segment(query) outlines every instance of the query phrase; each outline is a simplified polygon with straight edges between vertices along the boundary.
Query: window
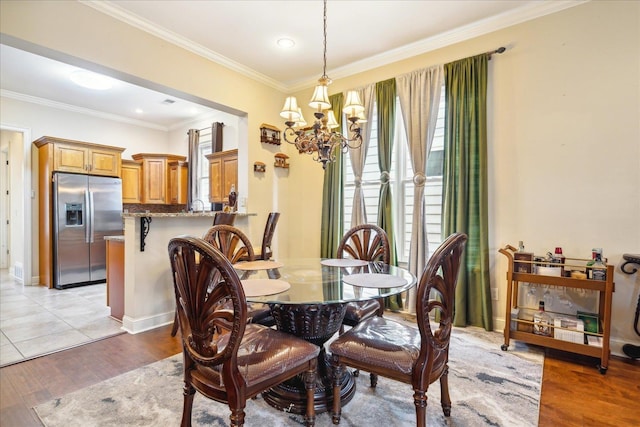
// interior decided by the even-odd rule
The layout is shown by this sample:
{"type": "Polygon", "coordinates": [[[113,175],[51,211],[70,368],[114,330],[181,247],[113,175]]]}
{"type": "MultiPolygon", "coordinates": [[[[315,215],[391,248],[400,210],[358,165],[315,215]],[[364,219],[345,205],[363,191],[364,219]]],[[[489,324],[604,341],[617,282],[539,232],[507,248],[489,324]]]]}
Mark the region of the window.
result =
{"type": "Polygon", "coordinates": [[[197,188],[195,192],[194,200],[199,199],[204,201],[205,210],[211,210],[211,203],[209,203],[209,194],[210,190],[209,177],[209,162],[205,155],[210,154],[212,149],[212,144],[211,133],[203,135],[201,134],[198,147],[198,177],[197,188]]]}
{"type": "MultiPolygon", "coordinates": [[[[394,149],[390,174],[390,181],[393,204],[395,244],[399,263],[407,263],[409,258],[412,224],[414,186],[413,181],[413,172],[399,101],[396,97],[396,117],[394,143],[394,149]]],[[[443,87],[434,138],[427,166],[427,180],[425,188],[425,205],[427,235],[431,254],[441,242],[442,180],[444,153],[444,128],[445,96],[443,87]]],[[[376,107],[374,103],[373,119],[371,123],[371,137],[363,171],[362,184],[368,223],[378,224],[378,203],[380,184],[378,159],[377,120],[376,107]]],[[[354,177],[349,156],[345,156],[344,199],[344,230],[350,229],[355,188],[354,177]]]]}

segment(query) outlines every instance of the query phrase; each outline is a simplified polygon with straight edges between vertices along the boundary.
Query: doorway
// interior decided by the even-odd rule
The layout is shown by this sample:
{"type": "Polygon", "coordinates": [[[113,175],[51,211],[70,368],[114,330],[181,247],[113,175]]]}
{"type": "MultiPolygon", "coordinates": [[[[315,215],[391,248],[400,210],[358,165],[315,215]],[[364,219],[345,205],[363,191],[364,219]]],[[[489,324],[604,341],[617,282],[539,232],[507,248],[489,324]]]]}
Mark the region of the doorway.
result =
{"type": "Polygon", "coordinates": [[[31,189],[32,182],[31,151],[31,146],[28,142],[31,138],[31,133],[29,129],[13,127],[2,124],[0,128],[0,149],[2,153],[0,165],[0,174],[2,194],[0,196],[0,243],[4,257],[1,261],[5,263],[11,277],[25,285],[38,284],[38,278],[33,279],[32,270],[32,241],[33,193],[31,189]]]}

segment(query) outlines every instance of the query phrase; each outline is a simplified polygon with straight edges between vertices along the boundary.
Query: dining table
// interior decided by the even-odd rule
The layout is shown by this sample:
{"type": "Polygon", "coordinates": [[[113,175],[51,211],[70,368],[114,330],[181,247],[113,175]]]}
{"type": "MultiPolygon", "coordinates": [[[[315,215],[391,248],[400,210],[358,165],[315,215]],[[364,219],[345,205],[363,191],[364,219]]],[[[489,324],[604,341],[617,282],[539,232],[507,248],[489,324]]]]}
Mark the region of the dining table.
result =
{"type": "MultiPolygon", "coordinates": [[[[267,304],[271,309],[278,330],[289,333],[318,345],[321,349],[319,356],[314,397],[316,412],[331,411],[333,399],[332,370],[329,356],[324,345],[339,332],[344,317],[347,303],[377,299],[400,294],[416,285],[416,277],[406,269],[382,263],[353,259],[307,258],[250,261],[234,264],[242,283],[248,304],[258,303],[267,304]]],[[[277,409],[303,415],[306,410],[306,392],[302,376],[298,376],[262,393],[266,402],[277,409]]],[[[340,379],[342,404],[348,403],[355,395],[355,381],[351,372],[344,370],[340,379]]]]}

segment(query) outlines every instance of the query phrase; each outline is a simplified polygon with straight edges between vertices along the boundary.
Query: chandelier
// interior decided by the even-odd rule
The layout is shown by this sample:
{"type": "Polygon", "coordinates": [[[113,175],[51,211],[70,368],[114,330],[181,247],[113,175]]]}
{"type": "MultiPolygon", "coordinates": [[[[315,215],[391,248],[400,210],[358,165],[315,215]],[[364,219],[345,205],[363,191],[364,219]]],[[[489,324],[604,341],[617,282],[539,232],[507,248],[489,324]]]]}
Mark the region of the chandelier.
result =
{"type": "Polygon", "coordinates": [[[285,141],[294,145],[300,153],[312,154],[315,161],[321,162],[324,170],[327,163],[335,161],[337,148],[346,153],[351,148],[358,148],[362,142],[360,123],[364,122],[364,107],[357,91],[348,91],[343,109],[349,123],[349,131],[353,136],[349,138],[334,130],[338,125],[330,104],[328,94],[328,86],[332,81],[326,74],[327,30],[327,0],[324,0],[324,10],[323,73],[319,80],[312,97],[309,106],[315,109],[314,115],[315,120],[312,126],[308,127],[295,97],[287,97],[280,115],[285,119],[285,129],[283,133],[285,141]]]}

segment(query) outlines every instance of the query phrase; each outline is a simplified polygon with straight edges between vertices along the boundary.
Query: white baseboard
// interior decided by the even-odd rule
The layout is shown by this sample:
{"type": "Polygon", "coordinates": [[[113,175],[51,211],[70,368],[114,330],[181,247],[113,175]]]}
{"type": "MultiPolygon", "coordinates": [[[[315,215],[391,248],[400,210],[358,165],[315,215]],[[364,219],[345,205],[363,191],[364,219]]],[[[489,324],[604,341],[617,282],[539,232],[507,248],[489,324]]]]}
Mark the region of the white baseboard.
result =
{"type": "Polygon", "coordinates": [[[175,311],[169,312],[147,317],[135,318],[125,315],[123,317],[122,322],[124,330],[131,334],[135,334],[143,332],[173,323],[175,315],[175,311]]]}

